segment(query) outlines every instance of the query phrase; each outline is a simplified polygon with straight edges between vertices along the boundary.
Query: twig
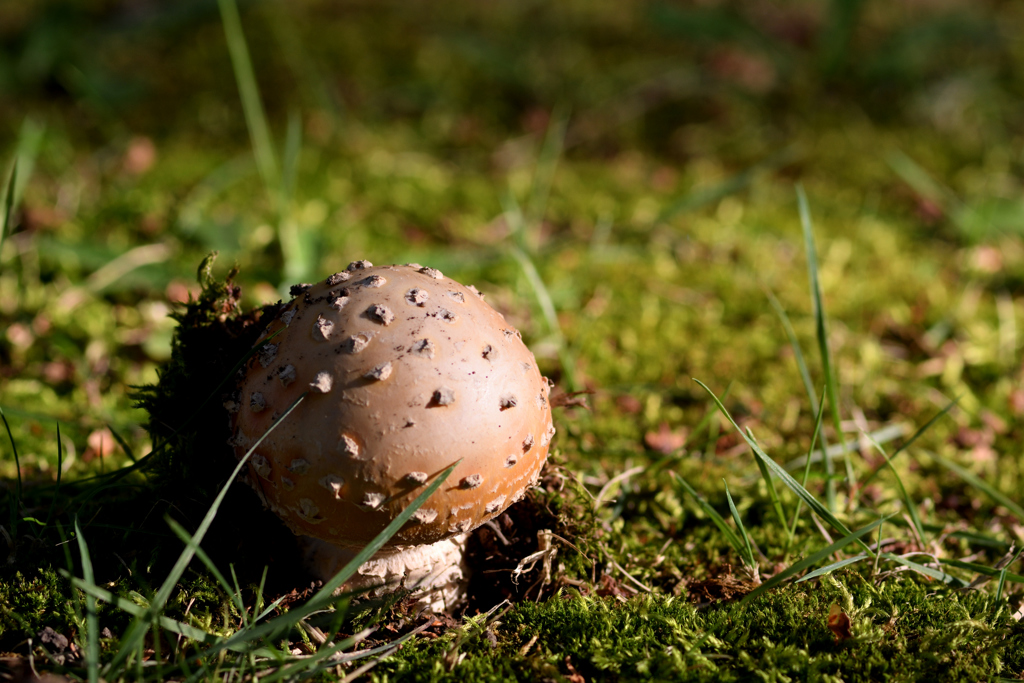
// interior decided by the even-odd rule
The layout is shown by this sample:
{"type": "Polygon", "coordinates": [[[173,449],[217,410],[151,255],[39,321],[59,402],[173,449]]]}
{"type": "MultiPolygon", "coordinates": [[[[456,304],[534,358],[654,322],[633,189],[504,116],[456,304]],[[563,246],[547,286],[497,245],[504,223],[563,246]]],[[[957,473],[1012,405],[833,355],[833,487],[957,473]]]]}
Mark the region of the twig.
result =
{"type": "Polygon", "coordinates": [[[503,535],[498,526],[493,519],[485,522],[483,525],[492,530],[498,539],[503,545],[507,546],[511,545],[510,541],[503,535]]]}
{"type": "Polygon", "coordinates": [[[594,506],[595,511],[599,507],[605,495],[614,484],[627,479],[646,470],[646,466],[637,466],[619,474],[614,477],[605,484],[599,492],[595,499],[594,506]]]}
{"type": "Polygon", "coordinates": [[[654,593],[653,589],[647,586],[634,577],[612,558],[610,554],[606,554],[610,563],[628,579],[644,591],[650,593],[654,593]]]}

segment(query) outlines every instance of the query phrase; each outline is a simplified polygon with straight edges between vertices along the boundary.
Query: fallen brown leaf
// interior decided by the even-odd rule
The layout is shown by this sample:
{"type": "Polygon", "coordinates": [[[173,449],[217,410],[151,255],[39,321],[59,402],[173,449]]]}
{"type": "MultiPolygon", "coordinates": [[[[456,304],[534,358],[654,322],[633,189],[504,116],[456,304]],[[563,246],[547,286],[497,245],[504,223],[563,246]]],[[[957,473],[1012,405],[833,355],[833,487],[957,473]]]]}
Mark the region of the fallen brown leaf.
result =
{"type": "Polygon", "coordinates": [[[617,396],[615,402],[618,408],[623,412],[629,414],[637,414],[642,410],[643,406],[640,400],[634,396],[627,394],[617,396]]]}
{"type": "Polygon", "coordinates": [[[602,574],[595,591],[598,596],[605,597],[609,597],[624,598],[631,597],[632,593],[626,591],[622,586],[621,582],[617,580],[608,574],[602,574]]]}
{"type": "Polygon", "coordinates": [[[746,577],[733,575],[731,564],[726,564],[718,570],[714,576],[705,580],[690,582],[686,588],[691,601],[698,604],[703,604],[729,600],[746,595],[758,585],[746,577]]]}
{"type": "Polygon", "coordinates": [[[673,431],[669,428],[668,424],[663,422],[659,427],[658,432],[650,431],[645,434],[644,438],[644,442],[647,447],[656,451],[667,454],[674,452],[683,446],[686,441],[686,433],[682,429],[673,431]]]}
{"type": "Polygon", "coordinates": [[[852,638],[851,621],[849,617],[838,604],[833,604],[830,609],[827,620],[827,625],[829,629],[834,635],[837,643],[844,640],[852,638]]]}

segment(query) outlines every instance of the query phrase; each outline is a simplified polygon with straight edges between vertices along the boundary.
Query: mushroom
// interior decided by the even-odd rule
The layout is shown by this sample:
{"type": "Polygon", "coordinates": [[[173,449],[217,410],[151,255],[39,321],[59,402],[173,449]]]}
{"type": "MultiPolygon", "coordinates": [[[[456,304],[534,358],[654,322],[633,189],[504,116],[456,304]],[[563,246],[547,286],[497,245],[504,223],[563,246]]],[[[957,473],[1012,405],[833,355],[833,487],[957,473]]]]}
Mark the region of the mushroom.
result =
{"type": "Polygon", "coordinates": [[[422,603],[439,610],[460,600],[467,577],[462,553],[468,533],[521,499],[540,474],[554,430],[549,399],[550,387],[518,332],[475,291],[444,276],[439,270],[414,265],[376,267],[361,260],[318,284],[293,288],[294,296],[267,326],[260,340],[275,335],[243,368],[239,382],[240,408],[230,415],[233,447],[237,458],[305,391],[306,399],[262,441],[251,458],[248,479],[266,505],[304,539],[306,558],[313,572],[328,580],[400,514],[429,482],[454,463],[459,463],[449,478],[344,588],[351,590],[371,588],[375,595],[399,586],[417,591],[422,603]]]}

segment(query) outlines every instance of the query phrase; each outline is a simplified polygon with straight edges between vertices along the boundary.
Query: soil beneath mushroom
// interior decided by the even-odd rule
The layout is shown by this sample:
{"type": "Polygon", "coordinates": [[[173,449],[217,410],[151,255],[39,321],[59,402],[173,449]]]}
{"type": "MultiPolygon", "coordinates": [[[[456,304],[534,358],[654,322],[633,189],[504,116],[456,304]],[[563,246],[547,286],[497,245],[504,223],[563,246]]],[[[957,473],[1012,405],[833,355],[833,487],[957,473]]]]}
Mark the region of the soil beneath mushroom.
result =
{"type": "MultiPolygon", "coordinates": [[[[565,534],[565,522],[545,505],[544,493],[532,492],[522,500],[509,508],[501,515],[472,533],[467,544],[466,561],[470,571],[466,609],[468,613],[486,612],[502,601],[539,600],[554,589],[554,583],[544,581],[543,569],[543,560],[521,567],[523,560],[539,550],[539,531],[548,530],[560,535],[565,534]]],[[[552,482],[542,473],[539,483],[542,487],[552,482]]]]}

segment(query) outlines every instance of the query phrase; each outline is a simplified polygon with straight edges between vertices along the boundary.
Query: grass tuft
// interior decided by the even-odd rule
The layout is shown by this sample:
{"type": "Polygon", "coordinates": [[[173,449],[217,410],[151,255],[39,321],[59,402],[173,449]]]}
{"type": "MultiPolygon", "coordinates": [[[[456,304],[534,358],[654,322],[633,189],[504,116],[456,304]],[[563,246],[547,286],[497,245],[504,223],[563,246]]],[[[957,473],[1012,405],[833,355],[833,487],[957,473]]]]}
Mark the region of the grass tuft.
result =
{"type": "Polygon", "coordinates": [[[681,477],[677,473],[671,472],[676,482],[695,500],[701,509],[712,521],[721,532],[742,562],[756,575],[757,563],[748,537],[740,519],[726,485],[727,494],[734,521],[742,536],[742,540],[728,525],[723,517],[694,489],[681,477]]]}
{"type": "MultiPolygon", "coordinates": [[[[851,532],[826,505],[821,503],[790,475],[786,470],[767,455],[750,435],[739,427],[729,412],[714,393],[697,379],[693,380],[698,384],[712,397],[722,414],[743,437],[753,452],[756,458],[761,460],[764,464],[775,476],[779,477],[790,490],[823,520],[846,537],[850,536],[851,532]]],[[[858,537],[850,540],[855,540],[867,550],[867,546],[858,537]]]]}
{"type": "MultiPolygon", "coordinates": [[[[816,333],[829,406],[836,437],[842,445],[848,486],[851,498],[855,489],[855,476],[849,456],[841,421],[838,388],[839,383],[828,335],[824,302],[819,280],[819,271],[812,224],[807,199],[802,187],[798,185],[797,190],[798,205],[805,246],[816,333]]],[[[829,509],[834,511],[836,507],[836,495],[834,478],[834,467],[826,448],[823,452],[827,475],[826,486],[826,500],[829,509]]]]}

